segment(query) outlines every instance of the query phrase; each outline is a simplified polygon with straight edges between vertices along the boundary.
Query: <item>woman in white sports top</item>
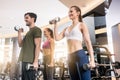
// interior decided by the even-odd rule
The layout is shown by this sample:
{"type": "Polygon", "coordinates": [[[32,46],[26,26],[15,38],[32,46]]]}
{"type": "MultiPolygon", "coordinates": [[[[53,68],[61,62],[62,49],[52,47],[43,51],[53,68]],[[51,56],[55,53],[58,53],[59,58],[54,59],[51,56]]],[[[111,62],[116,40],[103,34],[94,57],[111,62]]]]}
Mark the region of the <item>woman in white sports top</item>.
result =
{"type": "Polygon", "coordinates": [[[91,75],[90,70],[84,70],[83,68],[83,64],[89,63],[91,68],[95,67],[94,56],[93,48],[92,47],[90,38],[88,30],[86,25],[84,24],[86,23],[83,23],[81,15],[81,11],[79,7],[77,6],[72,6],[69,11],[69,17],[72,21],[72,25],[63,30],[59,35],[58,33],[57,24],[55,21],[54,26],[55,40],[59,41],[60,40],[64,38],[65,37],[67,38],[68,48],[68,53],[69,51],[68,58],[68,63],[70,75],[71,80],[91,80],[91,75]],[[84,40],[86,44],[86,46],[88,50],[88,52],[90,56],[90,62],[88,59],[87,55],[86,55],[84,50],[83,49],[82,44],[82,40],[84,40]]]}

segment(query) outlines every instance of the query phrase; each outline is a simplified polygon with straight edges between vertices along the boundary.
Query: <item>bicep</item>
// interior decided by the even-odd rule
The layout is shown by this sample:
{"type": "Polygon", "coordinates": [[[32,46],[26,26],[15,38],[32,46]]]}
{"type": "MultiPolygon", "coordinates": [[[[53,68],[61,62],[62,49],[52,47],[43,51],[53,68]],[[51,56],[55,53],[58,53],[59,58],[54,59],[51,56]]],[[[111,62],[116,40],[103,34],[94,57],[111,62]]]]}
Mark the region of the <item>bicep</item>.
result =
{"type": "Polygon", "coordinates": [[[34,29],[33,36],[35,45],[40,45],[41,43],[41,36],[42,34],[41,29],[36,29],[35,31],[34,29]]]}

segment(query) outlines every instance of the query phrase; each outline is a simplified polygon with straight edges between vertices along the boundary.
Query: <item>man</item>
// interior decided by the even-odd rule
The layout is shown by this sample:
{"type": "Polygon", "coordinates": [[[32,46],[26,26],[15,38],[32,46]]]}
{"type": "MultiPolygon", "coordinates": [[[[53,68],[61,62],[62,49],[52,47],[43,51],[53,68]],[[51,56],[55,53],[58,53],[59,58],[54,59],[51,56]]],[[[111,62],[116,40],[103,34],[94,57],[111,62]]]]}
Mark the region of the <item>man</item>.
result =
{"type": "Polygon", "coordinates": [[[23,40],[21,34],[23,31],[22,29],[19,29],[18,34],[18,41],[19,45],[21,48],[20,56],[19,57],[19,61],[23,62],[22,63],[22,80],[35,80],[35,74],[36,70],[38,67],[38,59],[40,50],[41,40],[41,36],[42,32],[41,34],[41,29],[35,26],[36,18],[37,20],[37,15],[34,13],[27,13],[24,15],[25,23],[26,21],[26,26],[30,27],[29,28],[29,30],[25,36],[23,40]],[[26,70],[26,65],[29,63],[33,64],[34,68],[33,70],[26,70]]]}

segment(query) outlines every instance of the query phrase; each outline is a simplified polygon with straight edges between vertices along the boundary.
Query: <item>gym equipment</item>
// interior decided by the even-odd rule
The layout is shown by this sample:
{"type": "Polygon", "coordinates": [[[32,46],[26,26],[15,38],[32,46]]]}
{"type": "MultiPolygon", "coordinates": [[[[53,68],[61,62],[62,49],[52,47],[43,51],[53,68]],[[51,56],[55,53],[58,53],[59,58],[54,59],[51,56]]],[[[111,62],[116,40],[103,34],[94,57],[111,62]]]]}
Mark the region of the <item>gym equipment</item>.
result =
{"type": "MultiPolygon", "coordinates": [[[[120,62],[116,61],[115,63],[109,64],[100,64],[96,63],[96,65],[95,63],[96,67],[102,66],[106,67],[107,66],[113,66],[117,69],[120,69],[120,62]]],[[[87,70],[90,69],[90,65],[88,64],[83,64],[83,68],[82,66],[83,70],[87,70]]]]}
{"type": "MultiPolygon", "coordinates": [[[[27,64],[26,66],[26,70],[33,70],[34,68],[33,64],[27,64]]],[[[38,70],[43,70],[44,69],[44,65],[39,65],[38,68],[38,70]]]]}
{"type": "MultiPolygon", "coordinates": [[[[111,80],[113,76],[114,78],[117,80],[119,80],[120,76],[118,72],[117,73],[116,69],[120,69],[120,63],[119,61],[113,62],[111,58],[111,56],[115,56],[112,54],[110,54],[110,53],[106,47],[100,46],[93,46],[94,48],[95,59],[96,67],[92,69],[91,70],[91,78],[92,76],[91,80],[111,80]],[[105,49],[104,53],[103,51],[99,51],[99,48],[101,48],[105,49]],[[111,74],[112,71],[114,74],[114,75],[111,74]]],[[[68,80],[70,79],[69,70],[68,72],[68,67],[67,63],[64,63],[68,61],[67,60],[63,60],[63,62],[60,58],[60,61],[56,61],[55,63],[54,70],[54,79],[57,80],[68,80]]],[[[38,72],[42,73],[41,70],[44,70],[44,65],[41,65],[42,63],[39,64],[38,72]]],[[[89,64],[85,64],[81,67],[85,70],[90,69],[90,65],[89,64]]],[[[33,65],[31,64],[29,64],[26,66],[27,70],[34,69],[33,65]]],[[[39,77],[42,75],[41,73],[39,77]]]]}
{"type": "Polygon", "coordinates": [[[60,17],[57,17],[49,21],[49,24],[53,24],[60,21],[60,17]]]}
{"type": "Polygon", "coordinates": [[[15,31],[17,31],[21,29],[22,29],[23,32],[23,28],[19,27],[21,26],[16,25],[14,28],[15,31]]]}
{"type": "Polygon", "coordinates": [[[54,72],[54,79],[57,80],[69,80],[70,78],[69,72],[68,69],[67,61],[64,57],[64,59],[60,59],[59,61],[55,61],[54,72]]]}
{"type": "MultiPolygon", "coordinates": [[[[101,45],[93,45],[94,53],[95,60],[96,66],[95,68],[91,70],[91,78],[92,76],[91,80],[112,80],[113,76],[116,80],[119,80],[120,76],[117,71],[117,69],[120,69],[120,62],[116,61],[114,62],[111,57],[116,55],[112,54],[111,53],[108,49],[108,48],[101,45]],[[111,74],[112,73],[114,74],[111,74]]],[[[86,65],[85,63],[84,68],[87,69],[85,70],[90,69],[88,64],[86,65]]]]}

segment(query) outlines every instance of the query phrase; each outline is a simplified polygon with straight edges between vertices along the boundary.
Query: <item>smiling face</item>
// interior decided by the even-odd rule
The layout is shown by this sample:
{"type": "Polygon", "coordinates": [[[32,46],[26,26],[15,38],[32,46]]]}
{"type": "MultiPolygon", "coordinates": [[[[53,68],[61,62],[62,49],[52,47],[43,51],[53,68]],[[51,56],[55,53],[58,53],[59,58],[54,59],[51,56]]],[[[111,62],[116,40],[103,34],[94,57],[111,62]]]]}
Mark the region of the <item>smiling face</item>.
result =
{"type": "Polygon", "coordinates": [[[48,28],[44,29],[44,35],[45,37],[50,36],[50,32],[46,29],[48,28]]]}
{"type": "Polygon", "coordinates": [[[69,11],[69,18],[72,20],[79,17],[80,13],[80,12],[75,9],[75,7],[71,7],[69,11]]]}
{"type": "Polygon", "coordinates": [[[26,23],[26,26],[30,26],[34,21],[34,18],[31,18],[28,13],[27,15],[25,15],[24,19],[26,23]]]}

